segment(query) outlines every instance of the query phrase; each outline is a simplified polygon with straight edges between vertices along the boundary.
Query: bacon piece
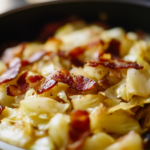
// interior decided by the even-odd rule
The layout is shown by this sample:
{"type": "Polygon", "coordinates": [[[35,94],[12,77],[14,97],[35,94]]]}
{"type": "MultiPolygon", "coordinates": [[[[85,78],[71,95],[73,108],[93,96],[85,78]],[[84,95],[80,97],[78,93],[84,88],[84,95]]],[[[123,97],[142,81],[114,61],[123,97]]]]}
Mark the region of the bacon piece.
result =
{"type": "Polygon", "coordinates": [[[29,88],[28,83],[26,83],[26,79],[28,72],[27,71],[25,72],[21,75],[17,81],[17,85],[7,85],[6,90],[7,95],[12,96],[17,96],[25,93],[29,88]]]}
{"type": "Polygon", "coordinates": [[[89,117],[88,112],[87,112],[83,110],[76,110],[72,111],[72,112],[70,116],[71,122],[70,121],[69,135],[70,139],[69,143],[67,147],[68,150],[76,150],[81,148],[84,143],[86,139],[90,134],[90,121],[89,117]]]}
{"type": "Polygon", "coordinates": [[[83,76],[77,75],[79,76],[75,75],[72,75],[69,73],[70,72],[64,69],[59,69],[61,70],[54,70],[54,72],[50,73],[50,74],[52,78],[53,79],[58,82],[66,83],[66,84],[70,85],[70,87],[79,91],[86,91],[90,90],[94,88],[96,83],[95,81],[87,78],[83,76]]]}
{"type": "Polygon", "coordinates": [[[84,53],[84,52],[86,49],[86,47],[77,47],[73,49],[69,52],[69,56],[72,57],[76,57],[83,53],[84,53]]]}
{"type": "Polygon", "coordinates": [[[92,67],[96,67],[100,65],[102,65],[106,67],[108,67],[112,69],[125,69],[132,68],[139,69],[143,69],[143,66],[140,65],[135,62],[129,62],[122,60],[113,60],[101,59],[98,61],[88,61],[87,65],[92,67]]]}
{"type": "Polygon", "coordinates": [[[86,51],[86,49],[99,45],[104,45],[104,42],[102,40],[98,39],[95,40],[91,42],[87,45],[81,47],[77,47],[73,49],[69,52],[69,56],[74,58],[77,57],[82,54],[86,51]]]}
{"type": "Polygon", "coordinates": [[[112,54],[113,57],[119,58],[120,54],[120,42],[118,40],[112,39],[110,42],[108,47],[106,51],[105,52],[105,53],[109,53],[112,54]]]}
{"type": "Polygon", "coordinates": [[[28,84],[26,84],[22,86],[14,85],[7,85],[6,90],[7,95],[12,96],[16,96],[24,94],[28,89],[29,88],[28,84]]]}
{"type": "Polygon", "coordinates": [[[0,116],[1,114],[5,108],[6,107],[4,107],[0,105],[0,116]]]}
{"type": "Polygon", "coordinates": [[[14,58],[16,59],[13,59],[9,65],[8,69],[0,76],[0,84],[8,82],[16,78],[20,70],[21,64],[21,62],[19,58],[14,58]]]}
{"type": "Polygon", "coordinates": [[[26,84],[26,79],[28,72],[29,71],[25,71],[19,78],[17,81],[18,86],[19,85],[23,85],[26,84]]]}
{"type": "Polygon", "coordinates": [[[47,91],[52,88],[57,84],[57,81],[54,80],[49,77],[51,76],[47,76],[44,83],[41,84],[41,88],[36,92],[39,94],[40,94],[47,91]]]}
{"type": "Polygon", "coordinates": [[[74,79],[75,85],[73,87],[79,91],[87,91],[93,89],[96,83],[95,81],[90,79],[83,76],[73,76],[73,81],[74,79]]]}
{"type": "Polygon", "coordinates": [[[54,71],[49,74],[51,74],[53,79],[59,82],[68,83],[69,84],[73,84],[73,80],[71,76],[70,75],[69,71],[68,71],[64,69],[60,69],[58,70],[54,70],[54,71]]]}
{"type": "Polygon", "coordinates": [[[79,60],[80,59],[74,58],[70,58],[70,61],[74,66],[79,67],[83,67],[84,63],[79,60]]]}
{"type": "Polygon", "coordinates": [[[42,57],[46,55],[46,52],[44,51],[37,51],[37,52],[30,56],[27,60],[23,60],[22,62],[22,66],[24,66],[35,62],[40,60],[42,57]]]}
{"type": "Polygon", "coordinates": [[[38,75],[32,75],[34,76],[29,76],[27,79],[28,82],[29,80],[29,83],[37,83],[35,82],[39,81],[45,77],[38,75]]]}
{"type": "Polygon", "coordinates": [[[42,93],[47,91],[52,88],[57,84],[57,81],[56,81],[50,78],[52,77],[48,76],[46,78],[42,76],[36,75],[31,76],[27,77],[27,84],[28,82],[30,87],[35,89],[36,90],[38,94],[42,94],[42,93]]]}
{"type": "Polygon", "coordinates": [[[26,46],[26,45],[25,41],[24,43],[22,43],[17,46],[10,48],[6,49],[3,54],[1,59],[3,59],[1,60],[5,63],[9,63],[14,57],[20,57],[26,46]]]}

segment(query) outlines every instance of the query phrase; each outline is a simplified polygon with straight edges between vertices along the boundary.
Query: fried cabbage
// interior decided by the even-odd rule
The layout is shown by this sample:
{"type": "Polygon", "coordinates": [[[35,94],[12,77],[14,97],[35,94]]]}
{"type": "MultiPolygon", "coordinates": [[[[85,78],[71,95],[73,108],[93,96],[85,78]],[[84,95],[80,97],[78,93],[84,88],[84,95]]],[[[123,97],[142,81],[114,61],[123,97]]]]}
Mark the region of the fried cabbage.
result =
{"type": "Polygon", "coordinates": [[[73,17],[67,21],[66,20],[47,25],[39,37],[43,40],[47,38],[52,29],[57,29],[54,34],[50,34],[48,39],[43,42],[36,41],[30,42],[23,42],[16,46],[7,48],[1,58],[0,63],[1,68],[0,73],[0,140],[10,144],[16,146],[26,149],[35,150],[124,150],[144,150],[143,143],[148,142],[141,138],[150,128],[150,47],[149,36],[143,32],[143,37],[137,32],[126,32],[122,27],[111,28],[106,24],[99,22],[89,24],[82,20],[73,17]]]}

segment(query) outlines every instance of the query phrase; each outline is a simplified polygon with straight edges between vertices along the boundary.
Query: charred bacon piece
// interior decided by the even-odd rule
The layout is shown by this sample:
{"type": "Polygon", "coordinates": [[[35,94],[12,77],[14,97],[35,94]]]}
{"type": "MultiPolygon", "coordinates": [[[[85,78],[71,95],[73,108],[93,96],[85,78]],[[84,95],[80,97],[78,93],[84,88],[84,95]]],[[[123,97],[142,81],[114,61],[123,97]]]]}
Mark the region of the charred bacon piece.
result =
{"type": "Polygon", "coordinates": [[[0,84],[8,82],[12,80],[17,77],[18,74],[20,70],[21,66],[24,66],[35,62],[41,59],[41,58],[47,53],[43,51],[39,51],[35,53],[30,57],[26,60],[21,61],[20,59],[16,57],[17,58],[15,58],[9,63],[9,67],[8,68],[0,77],[0,84]]]}
{"type": "Polygon", "coordinates": [[[77,75],[71,75],[70,72],[64,69],[60,69],[58,70],[54,70],[51,74],[50,72],[50,76],[53,77],[51,78],[58,82],[61,82],[69,85],[70,87],[79,91],[86,91],[90,90],[94,88],[96,83],[95,81],[90,79],[83,76],[77,75]]]}
{"type": "Polygon", "coordinates": [[[38,75],[34,75],[32,76],[28,76],[27,78],[27,82],[29,85],[29,87],[34,88],[37,92],[38,94],[42,94],[42,93],[47,91],[52,88],[57,84],[57,81],[56,81],[50,78],[52,77],[48,76],[46,78],[42,76],[38,75]]]}
{"type": "Polygon", "coordinates": [[[105,53],[109,53],[115,58],[119,58],[120,56],[120,44],[121,46],[120,41],[113,39],[112,39],[109,44],[108,48],[106,49],[105,53]]]}
{"type": "Polygon", "coordinates": [[[28,72],[27,71],[25,72],[21,75],[17,81],[17,85],[7,85],[6,90],[7,95],[12,96],[17,96],[25,93],[29,88],[29,86],[27,82],[26,84],[26,79],[28,72]]]}
{"type": "Polygon", "coordinates": [[[29,64],[33,63],[39,60],[44,56],[45,56],[46,52],[42,51],[39,51],[35,53],[30,57],[26,60],[21,61],[19,58],[14,58],[10,63],[8,68],[0,77],[0,84],[5,83],[12,80],[17,77],[18,74],[20,70],[21,66],[25,66],[29,64]]]}
{"type": "Polygon", "coordinates": [[[84,52],[86,49],[86,47],[77,47],[73,49],[69,52],[69,56],[72,57],[77,57],[83,53],[84,53],[84,52]]]}
{"type": "Polygon", "coordinates": [[[76,110],[72,111],[72,112],[70,116],[71,122],[70,121],[69,135],[70,141],[67,147],[68,150],[76,150],[81,148],[84,143],[86,139],[90,134],[90,121],[89,117],[88,112],[87,112],[83,110],[76,110]]]}
{"type": "Polygon", "coordinates": [[[122,60],[111,60],[105,59],[101,59],[98,61],[88,61],[87,65],[92,67],[96,67],[100,65],[104,65],[102,66],[107,67],[113,69],[125,69],[132,68],[139,69],[143,69],[143,66],[140,65],[135,62],[129,62],[122,60]]]}
{"type": "Polygon", "coordinates": [[[13,59],[10,63],[8,68],[0,77],[0,84],[8,82],[16,78],[20,70],[21,64],[21,60],[18,58],[13,59]]]}

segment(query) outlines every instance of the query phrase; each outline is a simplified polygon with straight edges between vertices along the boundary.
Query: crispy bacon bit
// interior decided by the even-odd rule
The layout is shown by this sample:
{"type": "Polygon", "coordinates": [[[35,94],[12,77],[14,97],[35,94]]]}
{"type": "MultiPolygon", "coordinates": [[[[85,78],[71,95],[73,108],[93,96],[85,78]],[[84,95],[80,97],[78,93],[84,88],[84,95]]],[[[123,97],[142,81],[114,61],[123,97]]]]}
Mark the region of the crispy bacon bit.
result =
{"type": "Polygon", "coordinates": [[[36,83],[36,82],[41,80],[45,77],[38,75],[32,75],[34,76],[29,76],[27,79],[28,82],[29,80],[29,83],[36,83]]]}
{"type": "Polygon", "coordinates": [[[45,78],[42,76],[38,75],[34,75],[32,76],[28,76],[27,79],[27,83],[28,83],[30,88],[32,88],[36,91],[39,91],[37,90],[41,89],[41,83],[42,85],[45,81],[45,78]]]}
{"type": "Polygon", "coordinates": [[[91,42],[87,45],[81,47],[77,47],[73,49],[69,52],[69,56],[74,58],[77,57],[82,54],[86,51],[86,49],[96,46],[100,45],[104,45],[104,42],[102,40],[98,39],[96,39],[96,40],[91,42]]]}
{"type": "Polygon", "coordinates": [[[8,63],[15,57],[20,57],[25,48],[26,44],[27,43],[21,43],[20,45],[10,48],[6,49],[3,54],[2,58],[1,58],[4,63],[8,63]]]}
{"type": "Polygon", "coordinates": [[[83,76],[73,76],[73,78],[74,82],[78,85],[76,86],[75,84],[75,87],[73,88],[75,88],[79,91],[85,91],[93,89],[96,83],[95,81],[90,79],[83,76]]]}
{"type": "Polygon", "coordinates": [[[104,52],[107,53],[111,53],[112,55],[112,56],[116,58],[116,57],[119,58],[120,54],[120,42],[118,40],[112,39],[110,42],[108,47],[106,51],[104,52]]]}
{"type": "Polygon", "coordinates": [[[17,96],[23,94],[27,91],[28,87],[27,85],[23,87],[24,86],[11,85],[7,85],[6,90],[7,95],[12,96],[17,96]]]}
{"type": "Polygon", "coordinates": [[[77,47],[73,49],[69,52],[69,56],[72,57],[76,57],[83,53],[86,49],[86,47],[77,47]]]}
{"type": "Polygon", "coordinates": [[[40,60],[42,57],[46,55],[46,52],[44,51],[39,51],[35,53],[26,60],[23,60],[22,62],[22,66],[24,66],[35,62],[40,60]]]}
{"type": "Polygon", "coordinates": [[[46,78],[42,76],[36,75],[32,76],[27,77],[27,84],[28,82],[30,87],[35,89],[36,90],[38,94],[42,94],[42,93],[47,91],[52,88],[57,84],[57,81],[56,81],[50,78],[52,77],[48,76],[46,78]]]}
{"type": "Polygon", "coordinates": [[[76,150],[81,148],[84,143],[86,139],[90,134],[90,121],[89,117],[88,112],[87,112],[83,110],[75,110],[71,113],[70,118],[71,116],[70,120],[71,119],[69,132],[70,142],[68,145],[67,149],[70,150],[76,150]]]}
{"type": "Polygon", "coordinates": [[[17,81],[17,84],[20,85],[24,85],[26,82],[26,76],[27,78],[28,71],[25,71],[19,78],[17,81]]]}
{"type": "Polygon", "coordinates": [[[57,81],[54,80],[49,77],[51,76],[47,76],[44,83],[41,84],[41,88],[36,92],[39,94],[40,94],[47,91],[52,88],[57,84],[57,81]]]}
{"type": "Polygon", "coordinates": [[[112,69],[125,69],[132,68],[139,69],[143,69],[143,66],[140,65],[135,62],[129,62],[122,60],[114,60],[100,59],[100,61],[90,61],[86,64],[92,67],[96,67],[100,65],[102,65],[106,67],[108,67],[112,69]]]}
{"type": "Polygon", "coordinates": [[[16,58],[12,60],[8,68],[0,77],[0,84],[8,82],[16,78],[19,72],[21,66],[21,62],[19,58],[16,58]]]}
{"type": "Polygon", "coordinates": [[[69,71],[68,71],[64,69],[59,69],[61,70],[53,70],[55,71],[50,74],[52,74],[52,78],[57,81],[60,82],[71,84],[73,84],[73,80],[71,76],[70,75],[69,71]]]}
{"type": "Polygon", "coordinates": [[[80,59],[74,58],[70,58],[70,61],[73,66],[79,67],[83,67],[84,63],[79,60],[80,59]]]}
{"type": "Polygon", "coordinates": [[[5,108],[6,107],[4,107],[0,105],[0,116],[1,114],[5,108]]]}
{"type": "Polygon", "coordinates": [[[59,69],[61,70],[55,70],[54,72],[50,73],[51,76],[55,81],[65,83],[69,85],[74,89],[78,90],[79,91],[86,91],[90,90],[94,88],[96,83],[95,81],[87,78],[83,76],[77,75],[79,76],[75,75],[72,75],[69,73],[70,72],[64,69],[59,69]]]}
{"type": "Polygon", "coordinates": [[[17,96],[25,93],[29,88],[28,83],[26,83],[26,79],[28,72],[27,71],[25,72],[21,75],[17,81],[17,85],[7,85],[6,90],[7,95],[12,96],[17,96]]]}

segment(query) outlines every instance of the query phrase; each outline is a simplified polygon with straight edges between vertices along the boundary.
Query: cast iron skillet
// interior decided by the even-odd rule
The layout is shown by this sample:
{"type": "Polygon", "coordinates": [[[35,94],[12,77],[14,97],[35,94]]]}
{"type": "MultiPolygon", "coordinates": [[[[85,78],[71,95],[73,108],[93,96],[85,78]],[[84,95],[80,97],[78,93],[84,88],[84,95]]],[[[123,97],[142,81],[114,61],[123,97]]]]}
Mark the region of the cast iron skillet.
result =
{"type": "MultiPolygon", "coordinates": [[[[4,43],[11,40],[28,41],[32,40],[36,37],[42,26],[48,22],[54,21],[67,16],[72,15],[77,15],[84,19],[88,21],[97,20],[99,19],[99,13],[103,12],[107,13],[108,17],[107,23],[113,26],[121,26],[128,30],[132,31],[137,28],[139,28],[149,33],[150,33],[150,21],[149,17],[150,13],[150,2],[142,0],[138,1],[139,0],[132,0],[134,1],[128,0],[60,0],[58,1],[54,1],[43,3],[26,6],[6,13],[1,15],[0,16],[0,47],[4,43]]],[[[0,148],[8,150],[21,150],[21,149],[10,145],[0,141],[0,148]]],[[[1,50],[0,54],[3,52],[1,50]]]]}

